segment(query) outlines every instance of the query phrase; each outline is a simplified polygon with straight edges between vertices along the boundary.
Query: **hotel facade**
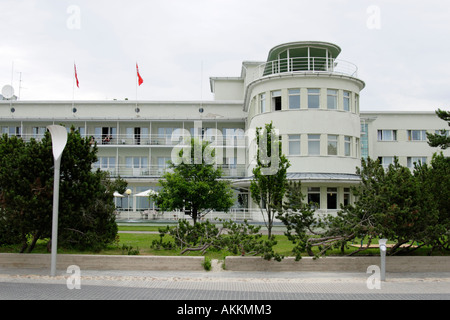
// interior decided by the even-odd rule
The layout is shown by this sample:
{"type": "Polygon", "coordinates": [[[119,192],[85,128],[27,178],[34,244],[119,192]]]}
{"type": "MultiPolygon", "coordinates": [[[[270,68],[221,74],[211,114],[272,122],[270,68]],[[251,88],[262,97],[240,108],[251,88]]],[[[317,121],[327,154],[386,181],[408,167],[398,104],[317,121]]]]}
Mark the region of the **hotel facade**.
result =
{"type": "MultiPolygon", "coordinates": [[[[240,77],[210,77],[210,85],[214,101],[28,101],[0,100],[0,126],[3,134],[19,136],[26,140],[42,138],[48,125],[61,124],[69,128],[73,126],[84,136],[96,140],[98,147],[98,161],[93,167],[110,172],[112,178],[119,176],[127,181],[131,194],[117,198],[117,206],[123,210],[121,217],[140,218],[145,211],[155,207],[147,197],[137,197],[139,193],[150,189],[158,191],[160,180],[174,151],[181,147],[180,137],[193,136],[211,141],[219,152],[215,163],[223,169],[223,177],[231,182],[236,195],[236,202],[230,213],[232,218],[262,221],[257,204],[252,202],[249,190],[256,154],[256,144],[253,138],[256,128],[272,122],[282,139],[282,151],[289,160],[288,179],[301,181],[306,200],[319,203],[318,212],[337,212],[340,204],[353,202],[349,187],[360,183],[355,171],[361,165],[361,158],[378,158],[386,168],[397,156],[402,165],[413,168],[416,161],[428,162],[439,149],[427,146],[426,132],[435,133],[447,127],[446,122],[438,118],[434,112],[360,112],[359,98],[366,84],[358,76],[357,66],[339,58],[341,50],[336,44],[322,42],[294,42],[279,45],[270,50],[267,61],[243,61],[240,77]]],[[[178,212],[153,215],[160,218],[178,218],[184,215],[178,212]]],[[[450,151],[444,150],[444,156],[450,156],[450,151]]]]}

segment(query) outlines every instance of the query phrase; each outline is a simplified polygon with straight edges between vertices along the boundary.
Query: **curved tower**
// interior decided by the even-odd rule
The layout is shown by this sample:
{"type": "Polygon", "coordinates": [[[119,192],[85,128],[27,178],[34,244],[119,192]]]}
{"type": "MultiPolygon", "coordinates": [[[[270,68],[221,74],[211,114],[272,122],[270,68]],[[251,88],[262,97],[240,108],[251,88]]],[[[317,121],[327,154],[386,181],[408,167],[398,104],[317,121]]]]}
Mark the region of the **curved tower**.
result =
{"type": "MultiPolygon", "coordinates": [[[[359,94],[366,84],[357,77],[357,67],[352,63],[337,59],[342,49],[333,43],[307,41],[282,44],[270,50],[266,63],[244,62],[243,75],[245,89],[244,98],[244,111],[248,112],[247,129],[252,130],[271,122],[279,131],[283,144],[283,152],[291,163],[288,173],[288,179],[300,180],[309,199],[320,204],[320,209],[337,209],[340,203],[350,202],[349,189],[350,185],[358,182],[359,178],[355,173],[356,166],[360,166],[360,133],[359,94]]],[[[256,145],[248,147],[248,158],[247,175],[252,177],[252,170],[255,164],[256,145]]]]}

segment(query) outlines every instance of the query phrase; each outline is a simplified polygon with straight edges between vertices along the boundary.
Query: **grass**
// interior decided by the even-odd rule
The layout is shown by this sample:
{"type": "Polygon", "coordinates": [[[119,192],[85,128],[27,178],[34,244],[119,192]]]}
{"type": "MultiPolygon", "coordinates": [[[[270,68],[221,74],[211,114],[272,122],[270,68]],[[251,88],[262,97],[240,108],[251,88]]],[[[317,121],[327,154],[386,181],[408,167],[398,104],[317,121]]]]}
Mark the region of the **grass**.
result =
{"type": "MultiPolygon", "coordinates": [[[[119,233],[119,243],[110,245],[105,249],[98,252],[72,250],[59,248],[57,253],[64,254],[90,254],[113,255],[117,255],[128,254],[121,249],[125,246],[134,250],[139,249],[139,255],[146,255],[169,256],[180,256],[180,250],[170,250],[162,249],[158,250],[151,248],[152,241],[161,239],[157,230],[162,226],[119,226],[119,231],[152,231],[156,233],[119,233]]],[[[275,235],[278,244],[274,246],[274,251],[285,256],[292,256],[292,248],[295,246],[283,235],[275,235]]],[[[229,252],[213,250],[208,250],[205,256],[209,259],[218,259],[223,260],[226,256],[233,255],[229,252]]],[[[47,240],[39,240],[32,253],[47,253],[47,240]]],[[[7,253],[19,253],[21,245],[14,245],[12,246],[4,246],[0,247],[0,252],[7,253]]],[[[379,255],[379,248],[372,248],[360,252],[359,255],[379,255]]],[[[420,248],[412,254],[415,255],[427,255],[428,251],[426,248],[420,248]]],[[[342,256],[341,250],[337,249],[329,250],[327,255],[337,255],[342,256]]],[[[346,255],[359,248],[350,246],[344,250],[346,255]]],[[[202,256],[201,252],[189,252],[184,255],[197,256],[202,256]]],[[[360,246],[360,240],[355,240],[354,244],[360,246]]],[[[377,244],[376,240],[372,243],[377,244]]]]}

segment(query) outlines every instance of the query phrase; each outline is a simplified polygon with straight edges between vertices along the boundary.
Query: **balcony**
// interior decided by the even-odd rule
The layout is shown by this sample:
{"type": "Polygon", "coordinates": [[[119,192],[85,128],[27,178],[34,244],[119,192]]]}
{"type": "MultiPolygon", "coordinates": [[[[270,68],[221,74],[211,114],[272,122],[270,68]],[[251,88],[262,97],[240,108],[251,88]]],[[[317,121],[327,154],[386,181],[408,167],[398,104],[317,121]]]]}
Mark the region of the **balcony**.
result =
{"type": "MultiPolygon", "coordinates": [[[[97,143],[98,147],[107,146],[140,146],[138,145],[147,146],[154,146],[171,147],[182,144],[185,138],[190,138],[190,135],[182,136],[184,135],[179,135],[172,139],[172,135],[150,134],[139,134],[133,135],[123,134],[113,134],[111,135],[103,135],[99,136],[95,135],[82,135],[83,138],[90,137],[92,144],[97,143]]],[[[230,137],[218,135],[217,137],[213,135],[204,135],[202,140],[212,142],[217,141],[216,146],[244,147],[246,139],[245,135],[237,136],[230,136],[230,137]]],[[[32,139],[39,141],[43,139],[44,135],[28,134],[16,135],[21,138],[26,142],[28,142],[32,139]]]]}
{"type": "Polygon", "coordinates": [[[254,72],[249,74],[246,82],[249,83],[256,80],[275,75],[290,74],[332,74],[348,76],[357,78],[358,69],[356,65],[350,62],[333,58],[319,57],[291,57],[293,58],[280,59],[267,62],[257,66],[254,72]]]}
{"type": "MultiPolygon", "coordinates": [[[[136,168],[128,166],[122,165],[111,167],[104,168],[94,164],[93,170],[101,169],[99,170],[104,171],[108,171],[113,178],[119,176],[123,178],[139,178],[160,177],[169,169],[166,167],[155,165],[144,166],[136,168]]],[[[225,164],[221,165],[217,165],[222,169],[222,176],[226,178],[229,177],[245,177],[246,175],[245,164],[232,165],[225,164]]]]}

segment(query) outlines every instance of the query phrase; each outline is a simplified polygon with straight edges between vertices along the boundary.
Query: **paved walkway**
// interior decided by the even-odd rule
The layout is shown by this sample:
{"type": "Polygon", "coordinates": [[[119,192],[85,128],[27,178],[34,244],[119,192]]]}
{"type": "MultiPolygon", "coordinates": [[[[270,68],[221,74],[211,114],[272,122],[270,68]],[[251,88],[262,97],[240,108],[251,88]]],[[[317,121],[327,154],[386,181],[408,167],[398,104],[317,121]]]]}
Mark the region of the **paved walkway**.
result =
{"type": "Polygon", "coordinates": [[[169,300],[178,305],[180,301],[247,300],[269,301],[274,300],[284,301],[291,300],[411,300],[450,300],[450,273],[430,273],[386,274],[386,281],[378,283],[371,280],[371,274],[351,273],[299,272],[236,272],[217,270],[208,272],[134,271],[80,271],[79,289],[75,288],[74,274],[59,270],[56,277],[49,277],[49,270],[37,269],[0,269],[0,300],[30,300],[45,300],[49,299],[68,300],[169,300]]]}

